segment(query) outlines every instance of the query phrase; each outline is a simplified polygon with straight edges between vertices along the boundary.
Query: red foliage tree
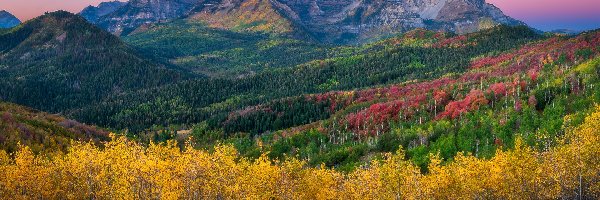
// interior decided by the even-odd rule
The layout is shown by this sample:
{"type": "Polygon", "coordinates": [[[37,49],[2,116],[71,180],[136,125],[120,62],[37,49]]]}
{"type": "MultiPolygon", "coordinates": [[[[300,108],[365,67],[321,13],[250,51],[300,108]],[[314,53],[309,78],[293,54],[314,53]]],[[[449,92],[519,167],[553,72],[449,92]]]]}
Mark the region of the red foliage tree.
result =
{"type": "Polygon", "coordinates": [[[479,109],[480,106],[487,105],[489,102],[485,97],[484,93],[480,90],[472,90],[463,100],[450,102],[445,108],[445,111],[438,116],[438,118],[444,118],[449,117],[453,119],[457,118],[462,114],[474,110],[479,109]]]}
{"type": "Polygon", "coordinates": [[[496,98],[504,96],[507,94],[507,89],[505,84],[503,83],[497,83],[490,85],[489,90],[489,91],[493,93],[496,98]]]}

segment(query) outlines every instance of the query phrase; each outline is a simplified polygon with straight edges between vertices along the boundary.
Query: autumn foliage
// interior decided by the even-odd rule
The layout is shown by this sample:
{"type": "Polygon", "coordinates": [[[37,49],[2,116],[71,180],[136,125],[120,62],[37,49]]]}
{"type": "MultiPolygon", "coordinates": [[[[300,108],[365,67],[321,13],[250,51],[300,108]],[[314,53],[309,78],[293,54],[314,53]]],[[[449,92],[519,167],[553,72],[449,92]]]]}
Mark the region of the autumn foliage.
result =
{"type": "Polygon", "coordinates": [[[483,92],[479,90],[472,90],[463,100],[450,102],[450,103],[446,105],[445,110],[439,117],[444,118],[442,117],[447,117],[456,118],[465,113],[474,110],[479,109],[480,106],[487,105],[489,101],[485,97],[483,92]]]}
{"type": "Polygon", "coordinates": [[[305,162],[294,159],[273,162],[263,156],[254,161],[239,157],[235,148],[225,145],[216,146],[214,151],[195,150],[189,147],[182,151],[173,143],[161,145],[153,144],[145,147],[121,137],[114,137],[101,148],[88,143],[74,143],[68,153],[48,156],[33,154],[29,148],[23,147],[12,156],[0,150],[0,198],[35,199],[247,199],[543,199],[576,198],[595,199],[600,197],[600,134],[597,128],[600,124],[600,110],[586,117],[584,124],[576,128],[568,128],[566,134],[560,138],[557,146],[541,152],[531,149],[517,140],[514,150],[505,151],[497,150],[496,155],[490,159],[479,159],[471,155],[459,153],[451,163],[443,164],[438,156],[432,155],[427,173],[422,173],[419,168],[406,159],[402,150],[347,174],[324,168],[308,168],[305,162]]]}

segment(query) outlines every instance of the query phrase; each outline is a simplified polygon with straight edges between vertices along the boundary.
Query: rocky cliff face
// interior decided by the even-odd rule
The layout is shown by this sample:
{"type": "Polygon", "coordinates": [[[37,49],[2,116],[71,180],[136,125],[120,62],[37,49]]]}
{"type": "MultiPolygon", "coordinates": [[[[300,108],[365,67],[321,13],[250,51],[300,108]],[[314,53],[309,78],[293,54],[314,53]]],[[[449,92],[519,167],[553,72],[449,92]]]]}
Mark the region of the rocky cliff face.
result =
{"type": "Polygon", "coordinates": [[[192,11],[197,4],[205,0],[130,0],[126,5],[111,13],[99,19],[96,24],[115,34],[119,35],[128,34],[140,26],[149,23],[153,23],[162,22],[186,16],[192,11]]]}
{"type": "Polygon", "coordinates": [[[0,28],[11,28],[16,26],[20,24],[21,22],[20,20],[10,13],[6,11],[2,10],[1,12],[0,10],[0,28]]]}
{"type": "Polygon", "coordinates": [[[522,23],[503,14],[499,9],[483,0],[272,0],[277,7],[279,12],[303,26],[324,42],[345,43],[359,42],[387,35],[406,31],[416,28],[425,28],[433,30],[441,30],[462,33],[472,32],[499,24],[517,25],[522,23]]]}
{"type": "Polygon", "coordinates": [[[99,18],[107,15],[114,12],[127,4],[126,2],[114,1],[110,2],[106,2],[100,3],[97,7],[91,6],[86,7],[86,8],[79,13],[83,17],[90,22],[95,23],[99,18]]]}
{"type": "Polygon", "coordinates": [[[126,34],[143,24],[166,21],[171,19],[187,17],[191,20],[197,20],[205,22],[210,26],[238,31],[262,31],[276,33],[300,33],[326,43],[360,43],[403,32],[417,28],[464,33],[472,32],[492,27],[498,24],[519,25],[523,23],[504,15],[501,10],[483,0],[131,0],[126,6],[100,19],[97,24],[116,34],[126,34]]]}

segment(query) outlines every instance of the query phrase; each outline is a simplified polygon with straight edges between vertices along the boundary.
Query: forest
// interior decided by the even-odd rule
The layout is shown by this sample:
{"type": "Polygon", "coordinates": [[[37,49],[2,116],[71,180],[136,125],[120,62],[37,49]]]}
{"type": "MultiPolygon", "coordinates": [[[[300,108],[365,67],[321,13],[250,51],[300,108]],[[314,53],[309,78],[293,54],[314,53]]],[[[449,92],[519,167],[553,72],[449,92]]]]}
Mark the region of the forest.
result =
{"type": "Polygon", "coordinates": [[[121,38],[86,22],[81,16],[58,10],[28,21],[14,28],[0,31],[0,198],[35,199],[424,199],[600,199],[600,104],[600,29],[575,35],[542,34],[525,26],[500,26],[464,35],[417,29],[369,43],[353,45],[324,44],[269,33],[236,31],[211,27],[204,23],[182,20],[148,25],[121,38]]]}
{"type": "MultiPolygon", "coordinates": [[[[193,127],[192,136],[202,147],[219,140],[234,144],[244,156],[257,159],[262,149],[268,149],[270,157],[280,159],[291,155],[307,160],[313,167],[321,164],[344,171],[351,171],[363,164],[365,157],[378,157],[388,152],[395,152],[400,145],[405,149],[408,157],[425,171],[429,162],[428,155],[437,152],[446,161],[451,162],[457,152],[468,152],[479,158],[491,158],[499,148],[505,150],[514,148],[516,138],[520,136],[527,146],[540,150],[556,145],[556,140],[564,133],[565,125],[576,125],[581,123],[588,110],[600,101],[597,85],[599,80],[600,59],[594,58],[583,49],[597,49],[598,33],[567,39],[554,38],[524,46],[520,49],[490,58],[483,58],[473,61],[469,71],[460,76],[439,78],[427,81],[360,90],[322,93],[305,96],[304,101],[312,102],[317,109],[304,108],[305,113],[327,112],[329,116],[307,115],[293,115],[306,117],[305,125],[292,125],[279,131],[272,129],[260,135],[254,130],[267,128],[269,124],[281,126],[278,120],[289,119],[289,115],[280,106],[292,98],[239,110],[227,116],[223,124],[210,121],[193,127]],[[248,127],[245,131],[240,131],[240,125],[248,127]],[[210,128],[215,124],[224,128],[210,128]],[[231,127],[238,130],[231,133],[231,127]]],[[[292,106],[288,112],[298,112],[292,106]]]]}
{"type": "Polygon", "coordinates": [[[306,94],[371,87],[420,79],[429,79],[452,73],[462,73],[470,64],[470,59],[477,56],[497,53],[517,47],[531,41],[538,40],[542,37],[526,27],[513,27],[501,26],[495,29],[473,34],[469,40],[477,41],[476,45],[457,47],[451,45],[453,40],[465,38],[460,36],[439,36],[430,31],[420,31],[421,34],[411,34],[399,36],[405,43],[393,44],[394,38],[377,44],[365,45],[365,53],[352,56],[313,61],[293,67],[268,70],[249,77],[234,80],[221,78],[192,80],[160,87],[122,94],[102,101],[102,103],[84,107],[73,112],[72,116],[84,122],[93,122],[102,126],[114,128],[118,130],[126,128],[135,133],[146,129],[152,125],[187,124],[225,116],[231,111],[245,107],[260,104],[281,98],[306,94]],[[438,46],[447,42],[450,46],[438,46]],[[173,114],[164,115],[162,111],[173,114]],[[195,94],[205,94],[200,96],[195,94]]]}

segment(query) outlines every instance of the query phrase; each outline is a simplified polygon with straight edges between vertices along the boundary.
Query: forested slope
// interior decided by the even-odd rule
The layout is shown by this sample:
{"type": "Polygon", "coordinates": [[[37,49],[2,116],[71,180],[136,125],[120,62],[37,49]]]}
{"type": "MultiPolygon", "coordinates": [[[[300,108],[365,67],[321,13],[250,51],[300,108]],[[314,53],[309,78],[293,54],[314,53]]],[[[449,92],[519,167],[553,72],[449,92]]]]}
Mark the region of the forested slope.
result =
{"type": "Polygon", "coordinates": [[[556,145],[540,151],[527,146],[517,137],[514,150],[499,151],[489,159],[480,159],[470,154],[457,153],[454,163],[442,165],[439,156],[432,155],[428,173],[420,172],[419,167],[405,160],[405,151],[399,150],[348,174],[325,168],[306,167],[306,162],[293,158],[276,162],[269,161],[265,155],[254,161],[238,157],[237,151],[231,146],[216,146],[214,151],[209,152],[188,147],[183,151],[172,144],[143,147],[124,138],[114,138],[102,148],[83,143],[73,145],[68,154],[48,157],[35,155],[25,146],[12,159],[0,149],[0,197],[23,198],[44,198],[51,199],[69,196],[81,198],[116,198],[133,199],[154,198],[177,199],[238,199],[242,198],[263,199],[462,199],[563,199],[596,199],[600,197],[599,177],[600,165],[600,133],[597,128],[600,124],[600,108],[595,108],[579,127],[571,127],[557,140],[556,145]]]}
{"type": "Polygon", "coordinates": [[[197,123],[212,118],[219,120],[227,116],[229,111],[248,106],[255,105],[279,98],[337,90],[346,90],[414,80],[435,78],[450,73],[460,73],[467,69],[472,58],[494,54],[518,47],[541,37],[526,27],[511,27],[501,26],[495,29],[465,36],[456,36],[427,31],[422,31],[416,39],[413,35],[407,36],[405,43],[401,42],[405,36],[363,46],[358,50],[359,54],[352,56],[313,61],[296,66],[265,71],[252,76],[234,80],[219,78],[187,81],[154,89],[125,94],[109,99],[98,105],[87,106],[72,115],[80,120],[114,128],[128,128],[132,130],[142,130],[154,124],[160,125],[197,123]]]}
{"type": "Polygon", "coordinates": [[[408,157],[425,169],[429,154],[439,152],[444,159],[450,161],[457,152],[469,152],[481,158],[490,158],[499,149],[510,149],[514,147],[515,137],[522,137],[527,144],[540,150],[552,146],[564,131],[564,125],[580,123],[587,110],[599,101],[597,87],[598,81],[599,59],[590,59],[598,55],[600,34],[596,32],[589,32],[573,38],[556,37],[526,45],[521,48],[493,56],[474,59],[465,73],[447,75],[435,79],[410,82],[360,90],[331,92],[277,100],[270,103],[247,107],[231,113],[219,121],[210,120],[196,127],[194,133],[198,142],[225,140],[235,144],[247,156],[256,157],[262,149],[268,149],[271,158],[281,158],[292,155],[311,160],[312,164],[324,163],[331,167],[351,170],[365,160],[378,156],[382,152],[394,152],[400,145],[406,149],[408,157]]]}
{"type": "Polygon", "coordinates": [[[58,115],[53,115],[10,103],[0,102],[0,149],[12,153],[20,149],[21,147],[26,146],[35,153],[53,153],[59,151],[67,151],[73,141],[94,141],[97,145],[101,141],[105,141],[109,140],[109,136],[108,131],[92,126],[86,125],[73,120],[66,119],[58,115]]]}
{"type": "Polygon", "coordinates": [[[86,22],[82,17],[63,11],[59,11],[43,15],[5,32],[0,33],[0,99],[13,102],[51,112],[64,112],[69,109],[75,109],[101,100],[109,96],[126,92],[135,89],[150,88],[182,80],[189,76],[182,73],[148,61],[139,55],[132,49],[115,36],[86,22]]]}
{"type": "Polygon", "coordinates": [[[239,32],[214,28],[204,23],[192,20],[178,20],[173,22],[151,25],[147,25],[140,30],[123,38],[125,42],[150,56],[198,74],[207,75],[212,77],[233,79],[255,74],[265,70],[295,66],[312,60],[327,58],[343,54],[342,50],[349,51],[355,48],[320,44],[312,42],[294,39],[280,35],[257,32],[239,32]]]}

